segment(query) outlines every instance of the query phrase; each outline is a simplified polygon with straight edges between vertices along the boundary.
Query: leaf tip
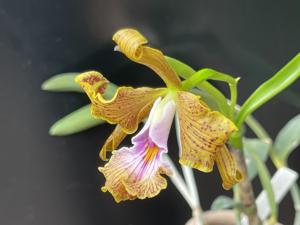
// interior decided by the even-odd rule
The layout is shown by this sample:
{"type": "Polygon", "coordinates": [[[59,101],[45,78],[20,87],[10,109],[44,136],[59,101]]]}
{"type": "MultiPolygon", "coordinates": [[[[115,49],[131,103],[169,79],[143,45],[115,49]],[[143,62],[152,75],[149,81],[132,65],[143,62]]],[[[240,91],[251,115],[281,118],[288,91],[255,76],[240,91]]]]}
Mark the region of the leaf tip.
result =
{"type": "Polygon", "coordinates": [[[51,126],[48,132],[49,134],[49,135],[53,136],[57,136],[57,131],[55,125],[54,127],[55,124],[51,126]]]}
{"type": "Polygon", "coordinates": [[[41,90],[46,91],[50,90],[52,88],[50,87],[49,86],[49,82],[48,81],[50,80],[48,80],[44,81],[41,85],[41,90]]]}
{"type": "Polygon", "coordinates": [[[66,135],[66,132],[65,131],[60,124],[58,120],[57,122],[56,122],[50,127],[49,132],[48,130],[49,135],[54,136],[61,136],[66,135]]]}

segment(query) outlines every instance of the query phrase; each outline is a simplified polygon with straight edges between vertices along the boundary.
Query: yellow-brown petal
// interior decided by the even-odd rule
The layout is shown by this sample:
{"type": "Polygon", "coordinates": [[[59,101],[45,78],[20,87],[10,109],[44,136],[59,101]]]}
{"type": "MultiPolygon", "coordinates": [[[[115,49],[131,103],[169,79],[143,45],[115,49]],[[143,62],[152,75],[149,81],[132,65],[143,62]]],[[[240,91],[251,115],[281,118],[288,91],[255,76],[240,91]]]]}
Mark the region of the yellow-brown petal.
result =
{"type": "Polygon", "coordinates": [[[135,196],[139,199],[153,198],[153,197],[157,196],[160,192],[162,190],[167,188],[167,182],[166,178],[161,175],[162,174],[171,175],[171,172],[163,168],[159,168],[159,169],[151,178],[151,179],[148,178],[143,180],[139,182],[135,182],[129,181],[123,183],[125,183],[125,187],[129,194],[133,196],[135,196]]]}
{"type": "Polygon", "coordinates": [[[109,150],[110,152],[117,149],[120,144],[124,139],[127,135],[127,133],[122,130],[121,126],[117,125],[114,130],[109,137],[108,137],[100,151],[99,156],[102,160],[106,161],[107,159],[107,155],[106,155],[109,150]]]}
{"type": "MultiPolygon", "coordinates": [[[[98,168],[99,172],[103,173],[106,179],[105,185],[100,189],[104,192],[105,192],[109,191],[112,195],[117,203],[127,200],[132,200],[136,199],[136,197],[132,195],[129,194],[125,187],[123,183],[123,179],[126,179],[128,176],[126,169],[125,172],[122,167],[122,163],[118,162],[112,164],[107,163],[104,167],[100,167],[98,168]]],[[[113,159],[114,155],[111,159],[112,161],[113,159]]]]}
{"type": "Polygon", "coordinates": [[[157,88],[155,89],[146,87],[138,88],[126,87],[122,87],[118,88],[113,98],[109,100],[104,99],[102,96],[104,86],[103,85],[103,78],[107,81],[100,73],[95,71],[91,71],[82,74],[76,77],[76,81],[83,87],[85,91],[88,95],[92,103],[91,110],[92,115],[96,118],[102,119],[112,124],[119,124],[122,128],[124,132],[128,133],[132,133],[136,131],[138,127],[139,122],[148,116],[150,110],[154,101],[160,96],[165,94],[166,90],[165,88],[157,88]]]}
{"type": "Polygon", "coordinates": [[[136,30],[132,29],[121,29],[114,34],[112,39],[116,42],[119,51],[123,52],[127,57],[133,61],[144,65],[150,68],[157,73],[168,86],[179,87],[181,86],[181,82],[175,71],[171,67],[166,60],[162,52],[156,49],[144,45],[149,41],[145,37],[136,30]]]}
{"type": "Polygon", "coordinates": [[[216,154],[216,163],[223,183],[222,185],[224,189],[228,190],[232,188],[235,184],[241,182],[243,178],[243,177],[242,173],[237,169],[236,163],[232,155],[225,145],[220,147],[219,147],[216,154]]]}
{"type": "Polygon", "coordinates": [[[204,172],[208,172],[212,171],[217,150],[217,147],[223,146],[228,139],[231,133],[236,130],[235,125],[227,118],[218,112],[209,110],[205,103],[200,100],[200,97],[188,92],[180,91],[177,98],[178,115],[180,128],[180,137],[182,150],[180,158],[180,163],[197,169],[204,172]]]}

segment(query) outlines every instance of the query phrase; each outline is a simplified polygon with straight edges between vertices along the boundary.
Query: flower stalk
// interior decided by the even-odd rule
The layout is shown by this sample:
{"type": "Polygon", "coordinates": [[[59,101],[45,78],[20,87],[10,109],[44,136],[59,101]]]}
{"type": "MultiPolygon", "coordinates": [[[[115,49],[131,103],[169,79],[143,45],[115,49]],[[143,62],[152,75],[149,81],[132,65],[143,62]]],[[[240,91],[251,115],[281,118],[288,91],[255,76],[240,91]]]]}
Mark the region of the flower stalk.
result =
{"type": "Polygon", "coordinates": [[[169,177],[172,182],[176,188],[180,193],[186,201],[192,210],[196,207],[196,206],[195,202],[191,195],[187,186],[184,180],[177,169],[172,160],[166,153],[164,156],[165,161],[168,163],[170,168],[172,172],[172,175],[170,176],[169,177]]]}

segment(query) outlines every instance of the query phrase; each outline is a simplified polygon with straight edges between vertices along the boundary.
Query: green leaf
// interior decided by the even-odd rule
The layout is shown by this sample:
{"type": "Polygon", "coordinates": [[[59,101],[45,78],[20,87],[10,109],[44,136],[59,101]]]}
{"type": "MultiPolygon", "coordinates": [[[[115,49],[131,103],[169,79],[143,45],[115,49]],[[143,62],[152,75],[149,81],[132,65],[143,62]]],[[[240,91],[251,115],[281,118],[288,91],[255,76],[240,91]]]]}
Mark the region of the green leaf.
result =
{"type": "Polygon", "coordinates": [[[255,148],[248,148],[249,151],[247,152],[250,154],[257,169],[260,180],[264,190],[266,191],[271,211],[271,215],[270,219],[273,221],[277,221],[278,215],[278,207],[276,203],[275,197],[271,182],[271,177],[269,173],[268,169],[265,164],[260,155],[257,153],[260,151],[255,148]]]}
{"type": "Polygon", "coordinates": [[[251,180],[255,178],[257,174],[257,169],[255,160],[252,155],[252,152],[254,152],[261,161],[264,162],[267,160],[268,156],[268,152],[271,146],[265,142],[264,142],[259,139],[252,139],[244,138],[243,143],[244,147],[244,151],[246,159],[247,168],[248,174],[249,179],[251,180]]]}
{"type": "Polygon", "coordinates": [[[216,210],[220,210],[224,209],[233,208],[235,205],[235,203],[233,199],[229,197],[221,195],[222,196],[218,196],[213,202],[211,206],[211,210],[215,211],[216,210]]]}
{"type": "Polygon", "coordinates": [[[298,79],[300,75],[300,52],[286,65],[272,77],[257,88],[246,101],[242,106],[240,112],[239,112],[236,120],[236,124],[240,127],[248,115],[254,112],[255,110],[268,101],[273,97],[282,91],[298,79]]]}
{"type": "Polygon", "coordinates": [[[68,73],[64,73],[56,75],[43,82],[42,87],[41,85],[42,90],[57,92],[84,92],[80,85],[75,82],[74,79],[79,73],[77,72],[72,72],[68,73]]]}
{"type": "Polygon", "coordinates": [[[298,114],[298,115],[291,119],[280,131],[277,136],[273,147],[273,151],[274,155],[284,162],[286,161],[290,153],[299,146],[300,142],[300,114],[298,114]]]}
{"type": "Polygon", "coordinates": [[[61,136],[73,134],[99,125],[105,123],[105,121],[98,119],[96,119],[91,116],[90,109],[90,105],[87,105],[71,113],[59,120],[51,126],[50,131],[49,129],[49,134],[55,136],[61,136]]]}
{"type": "MultiPolygon", "coordinates": [[[[208,82],[204,81],[199,84],[196,87],[200,89],[205,91],[215,99],[216,99],[216,103],[218,104],[218,110],[223,113],[223,114],[228,115],[229,107],[227,103],[227,101],[224,95],[216,88],[208,82]]],[[[180,77],[187,79],[197,72],[194,69],[180,61],[176,59],[166,56],[167,61],[180,77]]]]}

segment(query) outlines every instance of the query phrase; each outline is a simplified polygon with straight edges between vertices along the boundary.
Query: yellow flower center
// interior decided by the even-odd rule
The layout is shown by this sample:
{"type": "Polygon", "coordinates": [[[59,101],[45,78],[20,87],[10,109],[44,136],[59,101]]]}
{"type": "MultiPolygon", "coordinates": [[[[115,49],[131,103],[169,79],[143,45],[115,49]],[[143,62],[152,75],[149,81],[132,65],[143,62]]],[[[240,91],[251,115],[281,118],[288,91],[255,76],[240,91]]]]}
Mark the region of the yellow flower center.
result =
{"type": "Polygon", "coordinates": [[[144,161],[147,163],[152,162],[156,156],[158,152],[159,149],[158,148],[156,145],[152,145],[154,146],[149,146],[146,153],[144,157],[144,161]]]}

